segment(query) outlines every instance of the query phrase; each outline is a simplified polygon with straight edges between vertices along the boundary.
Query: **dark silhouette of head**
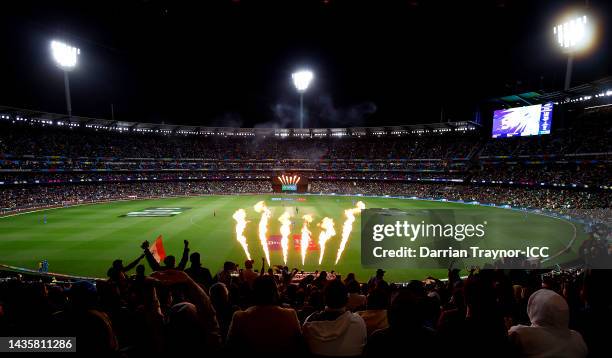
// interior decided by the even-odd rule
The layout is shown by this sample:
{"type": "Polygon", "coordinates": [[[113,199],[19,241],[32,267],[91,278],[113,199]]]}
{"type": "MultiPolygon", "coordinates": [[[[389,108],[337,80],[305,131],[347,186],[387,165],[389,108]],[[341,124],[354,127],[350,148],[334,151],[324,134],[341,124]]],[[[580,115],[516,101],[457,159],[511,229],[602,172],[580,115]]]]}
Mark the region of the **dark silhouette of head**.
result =
{"type": "Polygon", "coordinates": [[[424,297],[425,295],[425,288],[423,282],[422,282],[418,280],[411,280],[406,287],[406,290],[410,291],[413,294],[417,297],[424,297]]]}
{"type": "Polygon", "coordinates": [[[136,268],[136,273],[137,277],[144,277],[145,273],[145,266],[141,264],[139,264],[136,268]]]}
{"type": "Polygon", "coordinates": [[[224,261],[223,270],[226,271],[232,271],[236,269],[236,265],[233,262],[227,261],[225,263],[224,261]]]}
{"type": "Polygon", "coordinates": [[[70,296],[72,307],[78,309],[90,309],[96,306],[97,302],[97,292],[95,284],[89,281],[76,281],[70,289],[70,296]]]}
{"type": "Polygon", "coordinates": [[[334,280],[329,282],[326,286],[324,291],[325,301],[326,306],[332,309],[337,309],[344,308],[348,300],[348,294],[347,290],[345,286],[340,280],[334,280]]]}
{"type": "Polygon", "coordinates": [[[260,276],[255,279],[253,286],[253,302],[257,305],[274,305],[278,303],[279,299],[279,295],[277,286],[275,280],[270,276],[260,276]]]}
{"type": "Polygon", "coordinates": [[[413,293],[408,290],[402,289],[395,297],[392,301],[391,305],[387,312],[389,325],[393,329],[415,329],[422,326],[423,319],[422,300],[413,293]]]}
{"type": "Polygon", "coordinates": [[[464,298],[466,307],[469,307],[471,314],[475,316],[487,317],[490,313],[495,312],[496,298],[494,289],[483,280],[483,278],[478,275],[474,275],[466,280],[464,284],[464,298]]]}
{"type": "Polygon", "coordinates": [[[190,256],[190,261],[192,266],[201,266],[201,258],[199,253],[197,252],[193,252],[190,256]]]}
{"type": "Polygon", "coordinates": [[[389,305],[389,296],[386,290],[378,288],[372,291],[367,297],[367,301],[366,306],[368,310],[378,310],[387,309],[389,305]]]}
{"type": "Polygon", "coordinates": [[[165,266],[172,269],[175,268],[176,261],[174,256],[172,255],[168,255],[170,256],[166,256],[163,261],[165,266]]]}
{"type": "Polygon", "coordinates": [[[186,302],[181,302],[171,307],[168,311],[168,349],[177,352],[181,355],[185,355],[201,350],[204,346],[204,342],[202,338],[205,334],[202,324],[199,321],[197,309],[193,304],[186,302]]]}
{"type": "Polygon", "coordinates": [[[213,306],[218,307],[223,306],[229,304],[229,291],[224,283],[219,282],[212,285],[209,290],[210,297],[212,302],[213,306]]]}
{"type": "Polygon", "coordinates": [[[350,293],[360,293],[361,289],[360,285],[357,281],[353,280],[349,281],[348,282],[347,287],[347,291],[350,293]]]}
{"type": "Polygon", "coordinates": [[[112,268],[116,270],[123,270],[124,267],[121,259],[115,259],[112,264],[112,268]]]}

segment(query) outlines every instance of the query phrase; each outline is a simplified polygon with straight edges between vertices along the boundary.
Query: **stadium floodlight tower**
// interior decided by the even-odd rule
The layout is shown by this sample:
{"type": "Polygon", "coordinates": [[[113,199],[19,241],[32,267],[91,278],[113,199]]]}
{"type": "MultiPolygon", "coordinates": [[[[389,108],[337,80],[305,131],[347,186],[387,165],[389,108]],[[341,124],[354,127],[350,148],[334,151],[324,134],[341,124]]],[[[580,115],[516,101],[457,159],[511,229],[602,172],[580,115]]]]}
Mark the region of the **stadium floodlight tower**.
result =
{"type": "Polygon", "coordinates": [[[564,88],[566,91],[571,86],[571,81],[573,61],[575,54],[585,49],[590,43],[592,32],[589,25],[588,20],[586,15],[578,16],[574,15],[560,24],[554,27],[553,32],[555,36],[557,43],[568,56],[564,88]]]}
{"type": "Polygon", "coordinates": [[[77,64],[77,59],[80,54],[80,49],[59,41],[53,40],[51,43],[51,50],[52,56],[58,67],[64,71],[64,76],[65,92],[67,111],[68,117],[71,118],[72,114],[71,100],[69,82],[69,77],[68,73],[74,69],[77,64]]]}
{"type": "Polygon", "coordinates": [[[300,128],[304,128],[303,117],[304,116],[303,109],[303,94],[308,88],[314,77],[313,71],[308,70],[300,70],[293,73],[292,76],[293,82],[300,95],[300,128]]]}

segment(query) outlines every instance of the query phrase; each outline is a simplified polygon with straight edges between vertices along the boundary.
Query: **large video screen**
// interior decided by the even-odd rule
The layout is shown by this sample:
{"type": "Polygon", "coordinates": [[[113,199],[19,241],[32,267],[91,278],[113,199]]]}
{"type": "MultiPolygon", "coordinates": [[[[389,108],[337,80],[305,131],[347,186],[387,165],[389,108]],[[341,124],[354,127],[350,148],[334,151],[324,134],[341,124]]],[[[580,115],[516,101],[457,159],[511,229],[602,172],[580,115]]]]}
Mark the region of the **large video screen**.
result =
{"type": "Polygon", "coordinates": [[[537,105],[518,107],[494,111],[492,133],[492,138],[502,138],[520,136],[528,136],[550,134],[552,118],[553,103],[546,103],[537,105]]]}

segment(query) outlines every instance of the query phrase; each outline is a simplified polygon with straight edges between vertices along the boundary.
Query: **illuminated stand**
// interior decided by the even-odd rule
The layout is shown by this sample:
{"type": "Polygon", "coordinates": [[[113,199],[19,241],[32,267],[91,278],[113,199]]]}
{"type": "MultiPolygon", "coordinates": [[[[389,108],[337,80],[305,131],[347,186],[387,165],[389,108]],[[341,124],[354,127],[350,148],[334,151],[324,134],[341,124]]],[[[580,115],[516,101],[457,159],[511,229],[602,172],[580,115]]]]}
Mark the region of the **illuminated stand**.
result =
{"type": "Polygon", "coordinates": [[[52,41],[50,45],[52,56],[58,67],[60,67],[64,72],[65,95],[66,99],[67,113],[70,119],[72,116],[72,111],[69,81],[69,77],[68,73],[76,67],[78,55],[80,55],[80,49],[58,41],[52,41]]]}

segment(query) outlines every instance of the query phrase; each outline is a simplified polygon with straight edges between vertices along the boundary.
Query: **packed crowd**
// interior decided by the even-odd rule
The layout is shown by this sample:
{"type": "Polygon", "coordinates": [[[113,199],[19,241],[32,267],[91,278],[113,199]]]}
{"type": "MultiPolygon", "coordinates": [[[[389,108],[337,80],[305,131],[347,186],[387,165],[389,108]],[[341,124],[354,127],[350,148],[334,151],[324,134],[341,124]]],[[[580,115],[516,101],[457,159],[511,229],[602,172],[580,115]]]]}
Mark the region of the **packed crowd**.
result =
{"type": "Polygon", "coordinates": [[[224,136],[196,136],[129,133],[121,133],[81,128],[42,127],[35,125],[0,122],[0,152],[3,156],[19,158],[30,156],[61,156],[71,158],[87,157],[136,158],[193,158],[223,160],[306,159],[315,161],[322,159],[399,159],[466,157],[478,143],[477,136],[463,133],[425,136],[385,136],[385,146],[378,145],[382,139],[376,136],[332,138],[256,137],[224,136]]]}
{"type": "Polygon", "coordinates": [[[541,183],[572,185],[570,184],[593,186],[611,186],[609,174],[610,168],[606,163],[601,163],[569,164],[565,163],[563,164],[550,164],[512,165],[498,164],[486,165],[472,175],[472,180],[476,182],[484,180],[489,182],[494,181],[507,183],[510,182],[537,185],[541,183]]]}
{"type": "Polygon", "coordinates": [[[403,284],[387,283],[382,269],[367,281],[350,273],[345,277],[328,275],[325,271],[315,274],[300,273],[302,278],[296,281],[298,270],[279,267],[257,269],[253,261],[247,261],[243,268],[229,261],[215,274],[205,267],[200,253],[190,251],[187,241],[178,265],[174,256],[168,256],[161,262],[156,261],[145,242],[142,246],[143,254],[126,266],[120,259],[114,261],[108,271],[108,280],[94,282],[52,283],[14,278],[0,279],[0,336],[75,336],[79,353],[123,357],[199,354],[205,356],[241,355],[264,356],[395,356],[400,351],[416,356],[501,357],[609,357],[608,331],[604,329],[612,318],[612,275],[610,271],[599,270],[547,273],[535,270],[488,270],[472,271],[463,279],[457,270],[449,271],[448,280],[442,281],[431,277],[403,284]],[[143,257],[153,272],[147,277],[143,257]]]}
{"type": "Polygon", "coordinates": [[[265,175],[279,171],[301,171],[309,173],[314,177],[327,175],[332,172],[346,172],[337,177],[355,177],[373,174],[383,177],[402,179],[460,179],[464,181],[509,182],[531,185],[576,185],[602,188],[609,187],[609,155],[612,151],[609,141],[607,121],[610,114],[591,114],[587,121],[580,117],[573,119],[567,127],[544,136],[497,139],[488,138],[488,134],[478,130],[467,132],[419,133],[400,136],[389,134],[380,136],[372,134],[361,136],[297,138],[293,137],[281,137],[161,134],[157,133],[124,133],[86,128],[67,128],[0,121],[0,182],[34,184],[98,179],[116,181],[113,177],[123,177],[130,171],[131,179],[165,177],[169,180],[181,180],[182,176],[201,178],[217,172],[230,173],[231,178],[241,179],[241,173],[255,173],[265,175]],[[61,176],[63,181],[50,180],[55,176],[61,176]]]}
{"type": "Polygon", "coordinates": [[[0,191],[0,211],[9,212],[14,209],[23,209],[46,206],[62,206],[99,201],[171,196],[181,196],[215,194],[265,193],[273,191],[270,181],[252,180],[216,180],[212,181],[184,182],[152,182],[118,183],[111,185],[86,184],[45,186],[21,186],[8,188],[0,191]]]}
{"type": "Polygon", "coordinates": [[[310,184],[310,191],[316,193],[337,193],[383,195],[395,195],[422,198],[444,198],[451,200],[470,202],[490,203],[530,208],[546,209],[560,211],[572,209],[610,208],[612,194],[608,191],[597,192],[556,189],[526,188],[491,186],[466,185],[462,184],[421,184],[397,182],[367,181],[326,181],[312,180],[310,184]]]}
{"type": "Polygon", "coordinates": [[[250,159],[240,160],[167,159],[109,158],[79,158],[75,159],[39,157],[40,158],[10,159],[0,159],[0,169],[8,172],[31,171],[37,172],[60,171],[160,171],[164,170],[197,171],[230,171],[295,170],[317,170],[321,171],[332,170],[369,171],[398,171],[443,170],[449,164],[438,159],[426,160],[373,160],[350,159],[322,160],[312,161],[304,159],[264,160],[254,160],[250,159]]]}
{"type": "MultiPolygon", "coordinates": [[[[247,172],[207,171],[195,171],[191,172],[179,171],[175,172],[167,171],[109,172],[74,172],[70,173],[62,172],[36,173],[38,172],[14,173],[0,172],[0,185],[45,184],[91,182],[101,182],[105,183],[143,181],[182,181],[205,180],[222,180],[265,179],[269,180],[279,175],[278,172],[264,171],[247,172]]],[[[338,172],[329,170],[322,172],[288,172],[310,179],[342,180],[346,179],[357,180],[403,180],[407,181],[426,180],[454,180],[459,179],[463,181],[464,175],[460,172],[441,172],[435,171],[414,173],[408,172],[350,172],[342,171],[338,172]]]]}
{"type": "MultiPolygon", "coordinates": [[[[309,192],[319,194],[332,194],[393,195],[431,199],[440,199],[508,205],[536,209],[546,209],[568,214],[572,210],[597,209],[610,209],[612,197],[611,191],[586,191],[563,189],[537,188],[525,188],[502,186],[483,186],[468,184],[433,183],[427,184],[422,183],[387,180],[325,180],[315,179],[309,181],[309,192]]],[[[234,180],[155,181],[151,182],[139,181],[129,183],[119,182],[109,185],[94,183],[63,185],[40,185],[8,186],[0,191],[0,209],[7,213],[13,210],[45,206],[58,206],[106,200],[128,199],[148,197],[181,196],[215,194],[266,193],[273,192],[271,180],[234,180]]]]}

